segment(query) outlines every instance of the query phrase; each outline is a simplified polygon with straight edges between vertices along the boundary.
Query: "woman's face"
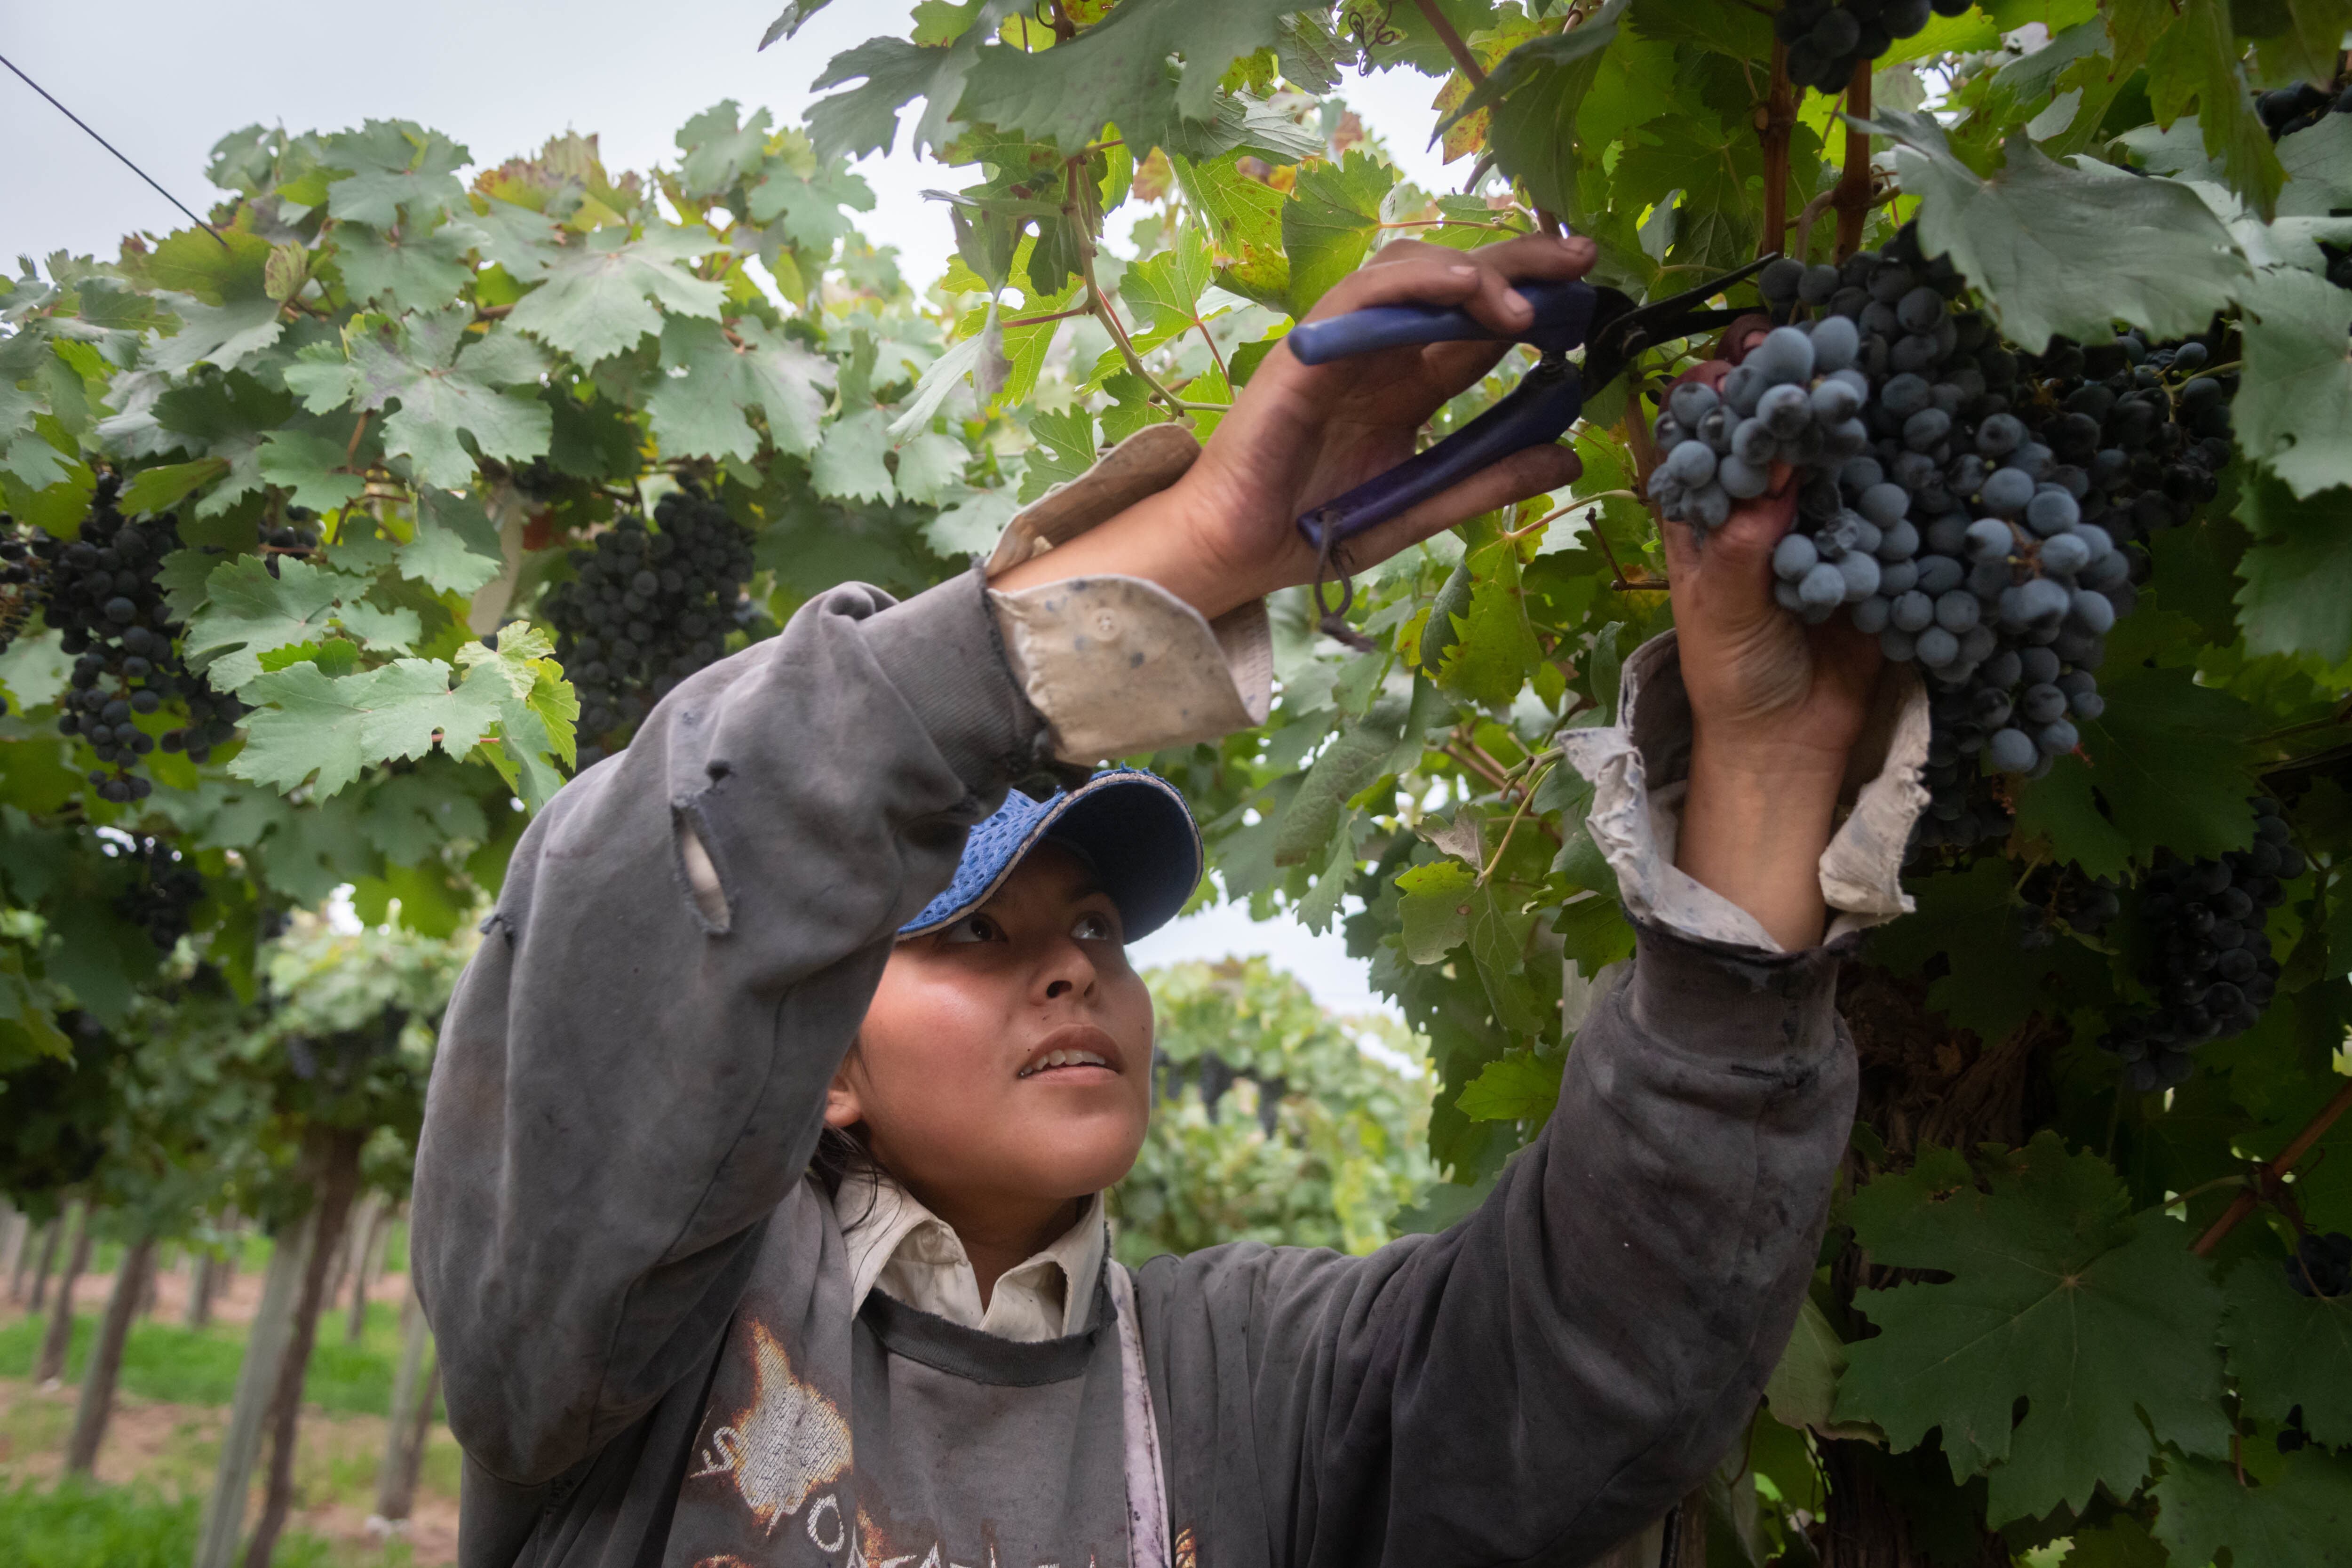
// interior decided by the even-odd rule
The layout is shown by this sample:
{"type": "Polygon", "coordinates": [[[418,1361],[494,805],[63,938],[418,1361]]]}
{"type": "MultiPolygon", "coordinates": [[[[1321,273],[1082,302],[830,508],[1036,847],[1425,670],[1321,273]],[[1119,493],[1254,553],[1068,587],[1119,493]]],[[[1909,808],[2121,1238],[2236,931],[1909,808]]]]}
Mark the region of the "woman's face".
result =
{"type": "Polygon", "coordinates": [[[826,1121],[842,1129],[862,1123],[872,1155],[935,1212],[1077,1199],[1114,1184],[1130,1170],[1144,1137],[1150,1105],[1153,1008],[1145,984],[1127,962],[1118,909],[1078,858],[1048,842],[1027,855],[982,909],[943,930],[900,942],[892,952],[852,1051],[829,1092],[826,1121]]]}

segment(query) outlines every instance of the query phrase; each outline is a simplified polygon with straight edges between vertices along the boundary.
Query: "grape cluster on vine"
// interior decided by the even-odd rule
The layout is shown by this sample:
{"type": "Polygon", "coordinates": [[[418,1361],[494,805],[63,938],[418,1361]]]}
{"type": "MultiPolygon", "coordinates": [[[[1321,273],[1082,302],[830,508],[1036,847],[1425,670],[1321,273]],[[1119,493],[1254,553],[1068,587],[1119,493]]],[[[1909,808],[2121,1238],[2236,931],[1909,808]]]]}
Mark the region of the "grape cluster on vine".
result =
{"type": "Polygon", "coordinates": [[[683,679],[723,656],[725,636],[737,621],[742,586],[752,572],[751,539],[720,505],[682,489],[665,496],[654,510],[654,528],[640,515],[629,514],[569,557],[576,575],[550,592],[544,610],[558,634],[556,652],[581,700],[579,765],[585,768],[619,743],[657,700],[683,679]]]}
{"type": "Polygon", "coordinates": [[[1714,388],[1688,381],[1675,387],[1654,432],[1664,458],[1650,483],[1654,500],[1704,536],[1740,499],[1762,493],[1774,460],[1800,468],[1799,521],[1774,553],[1777,600],[1814,624],[1844,608],[1856,628],[1877,636],[1886,658],[1918,664],[1929,678],[1932,729],[1919,846],[1969,845],[2006,832],[2009,814],[1984,773],[2038,775],[2080,742],[2079,725],[2104,713],[2095,677],[2107,629],[2132,606],[2147,559],[2135,546],[2214,494],[2214,472],[2228,460],[2231,375],[2200,374],[2210,355],[2201,340],[2154,351],[2131,332],[2092,348],[2055,339],[2041,356],[2021,355],[2001,343],[1984,315],[1958,304],[1967,284],[1944,258],[1925,258],[1909,225],[1881,252],[1863,251],[1837,265],[1776,261],[1758,279],[1777,326],[1714,388]]]}
{"type": "Polygon", "coordinates": [[[2024,951],[2038,951],[2053,945],[2061,929],[2096,940],[2122,910],[2118,884],[2107,878],[2089,879],[2073,868],[2042,866],[2029,876],[2021,891],[2024,904],[2019,918],[2018,945],[2024,951]]]}
{"type": "Polygon", "coordinates": [[[2304,80],[2284,89],[2261,93],[2255,98],[2258,116],[2274,142],[2286,135],[2310,129],[2329,113],[2352,114],[2352,80],[2343,80],[2326,89],[2304,80]]]}
{"type": "Polygon", "coordinates": [[[2301,1295],[2329,1300],[2352,1294],[2352,1234],[2305,1232],[2299,1238],[2296,1255],[2286,1264],[2289,1284],[2301,1295]]]}
{"type": "Polygon", "coordinates": [[[131,839],[128,847],[110,846],[110,853],[133,861],[138,879],[115,900],[114,910],[122,919],[142,929],[158,950],[168,953],[191,929],[190,912],[205,893],[202,878],[178,850],[162,839],[142,836],[131,839]]]}
{"type": "Polygon", "coordinates": [[[1775,37],[1787,47],[1787,69],[1791,81],[1832,95],[1846,89],[1855,67],[1886,53],[1896,40],[1910,38],[1925,29],[1932,16],[1958,16],[1969,10],[1974,0],[1790,0],[1774,17],[1775,37]]]}
{"type": "Polygon", "coordinates": [[[2123,1059],[2128,1086],[2139,1093],[2173,1087],[2188,1079],[2194,1047],[2252,1028],[2275,993],[2279,973],[2267,934],[2267,912],[2283,901],[2283,883],[2303,874],[2307,865],[2274,801],[2256,796],[2254,844],[2215,859],[2187,861],[2165,855],[2141,884],[2141,910],[2152,948],[2143,976],[2159,999],[2157,1007],[2123,1018],[2101,1043],[2123,1059]]]}
{"type": "Polygon", "coordinates": [[[244,708],[234,697],[220,695],[182,664],[175,642],[181,631],[156,578],[163,557],[181,546],[170,518],[125,519],[117,508],[119,476],[101,474],[78,538],[68,542],[40,535],[31,545],[46,569],[45,620],[60,632],[62,651],[76,656],[67,691],[59,698],[59,731],[85,742],[100,765],[88,775],[101,799],[122,804],[152,794],[152,780],[133,771],[159,743],[167,751],[183,750],[198,763],[234,735],[244,708]],[[188,724],[155,735],[138,722],[176,699],[185,700],[188,724]]]}

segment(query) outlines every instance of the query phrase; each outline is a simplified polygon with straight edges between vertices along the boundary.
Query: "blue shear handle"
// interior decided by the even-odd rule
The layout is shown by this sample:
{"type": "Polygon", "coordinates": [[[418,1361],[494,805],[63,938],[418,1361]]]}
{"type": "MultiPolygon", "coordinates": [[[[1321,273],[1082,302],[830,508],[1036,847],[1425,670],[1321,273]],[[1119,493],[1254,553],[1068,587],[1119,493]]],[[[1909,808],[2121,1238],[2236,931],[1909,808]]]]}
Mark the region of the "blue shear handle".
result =
{"type": "MultiPolygon", "coordinates": [[[[1309,366],[1391,347],[1445,341],[1496,341],[1504,337],[1477,321],[1465,310],[1422,305],[1377,306],[1298,325],[1285,339],[1295,357],[1309,366]]],[[[1534,307],[1534,320],[1527,329],[1508,336],[1511,341],[1529,343],[1548,353],[1564,353],[1581,345],[1590,328],[1596,298],[1594,289],[1580,280],[1522,283],[1515,289],[1534,307]]]]}
{"type": "Polygon", "coordinates": [[[1297,525],[1310,547],[1319,552],[1397,516],[1519,450],[1557,440],[1579,417],[1585,399],[1580,379],[1574,368],[1563,367],[1555,372],[1534,372],[1501,401],[1458,431],[1394,468],[1298,518],[1297,525]]]}

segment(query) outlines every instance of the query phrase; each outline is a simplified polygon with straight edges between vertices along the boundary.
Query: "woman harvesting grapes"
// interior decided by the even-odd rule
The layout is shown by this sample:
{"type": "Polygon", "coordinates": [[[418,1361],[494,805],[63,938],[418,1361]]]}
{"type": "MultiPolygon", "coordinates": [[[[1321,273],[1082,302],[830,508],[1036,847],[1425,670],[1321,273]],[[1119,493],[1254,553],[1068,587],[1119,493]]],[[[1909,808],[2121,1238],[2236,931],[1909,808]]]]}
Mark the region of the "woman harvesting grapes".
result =
{"type": "MultiPolygon", "coordinates": [[[[1145,432],[1016,519],[986,567],[901,605],[858,587],[822,595],[775,637],[690,678],[659,702],[625,752],[583,773],[530,827],[445,1026],[417,1176],[418,1275],[447,1364],[451,1421],[467,1452],[463,1558],[469,1563],[1249,1564],[1584,1561],[1654,1518],[1717,1458],[1752,1411],[1810,1278],[1855,1088],[1832,988],[1845,934],[1902,908],[1892,868],[1917,809],[1925,723],[1915,680],[1843,619],[1809,626],[1775,605],[1770,559],[1796,509],[1788,482],[1727,507],[1701,552],[1686,526],[1668,533],[1679,632],[1628,661],[1619,730],[1584,732],[1595,831],[1641,927],[1638,956],[1580,1029],[1551,1122],[1466,1222],[1358,1258],[1243,1243],[1127,1269],[1108,1259],[1099,1195],[1135,1159],[1150,1100],[1151,1004],[1122,948],[1180,908],[1200,874],[1197,838],[1172,788],[1096,760],[1213,736],[1264,717],[1269,669],[1263,595],[1318,574],[1292,519],[1409,455],[1420,425],[1498,358],[1494,343],[1446,343],[1318,368],[1272,353],[1204,451],[1170,426],[1145,432]],[[1842,826],[1841,792],[1884,763],[1842,826]],[[1013,792],[1051,769],[1062,791],[1013,792]]],[[[1317,316],[1402,300],[1458,304],[1505,335],[1529,318],[1509,282],[1580,276],[1592,247],[1543,237],[1461,254],[1401,244],[1325,297],[1317,316]]],[[[1573,479],[1572,455],[1538,445],[1352,541],[1338,567],[1359,571],[1457,521],[1573,479]]]]}

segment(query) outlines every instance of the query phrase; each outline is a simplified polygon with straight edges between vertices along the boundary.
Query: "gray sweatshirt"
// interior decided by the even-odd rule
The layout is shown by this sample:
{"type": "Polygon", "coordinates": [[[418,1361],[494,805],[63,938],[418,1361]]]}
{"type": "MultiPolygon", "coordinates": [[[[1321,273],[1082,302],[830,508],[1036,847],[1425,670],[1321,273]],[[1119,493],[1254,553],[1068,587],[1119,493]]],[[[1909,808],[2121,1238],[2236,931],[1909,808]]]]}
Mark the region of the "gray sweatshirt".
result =
{"type": "Polygon", "coordinates": [[[854,1316],[839,1221],[805,1175],[828,1081],[855,1033],[898,927],[951,879],[964,837],[1052,748],[976,574],[901,604],[848,586],[805,605],[780,635],[693,677],[657,707],[629,748],[564,788],[527,832],[444,1025],[420,1152],[414,1207],[416,1278],[444,1357],[450,1422],[466,1452],[461,1563],[866,1564],[868,1568],[1303,1568],[1307,1565],[1579,1563],[1669,1507],[1736,1439],[1784,1344],[1812,1266],[1855,1095],[1853,1053],[1832,1004],[1838,946],[1778,955],[1643,925],[1637,958],[1577,1033],[1556,1114],[1470,1219],[1362,1257],[1242,1243],[1103,1274],[1086,1331],[1041,1344],[1000,1341],[873,1294],[854,1316]],[[687,834],[707,848],[719,896],[689,878],[687,834]]]}

